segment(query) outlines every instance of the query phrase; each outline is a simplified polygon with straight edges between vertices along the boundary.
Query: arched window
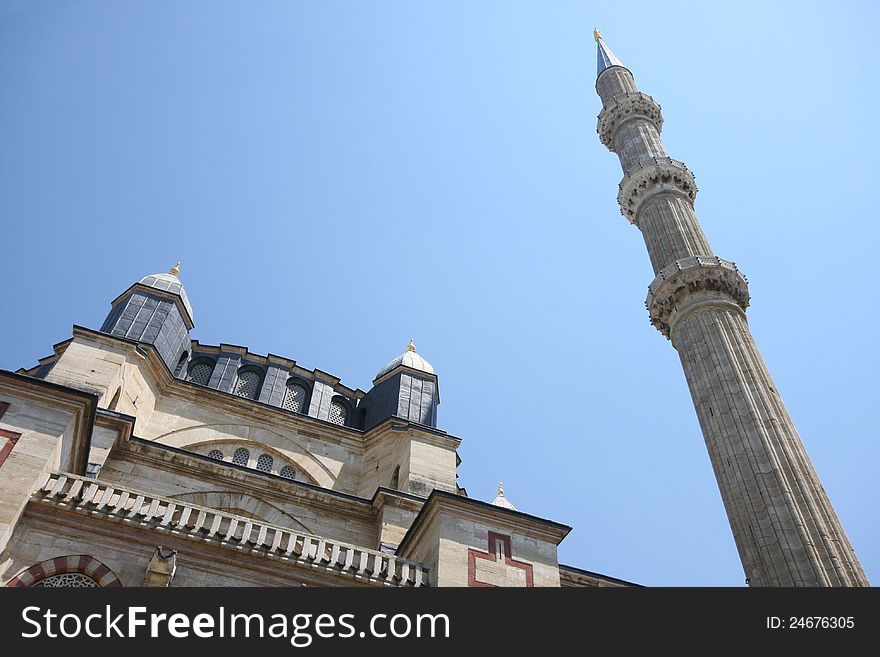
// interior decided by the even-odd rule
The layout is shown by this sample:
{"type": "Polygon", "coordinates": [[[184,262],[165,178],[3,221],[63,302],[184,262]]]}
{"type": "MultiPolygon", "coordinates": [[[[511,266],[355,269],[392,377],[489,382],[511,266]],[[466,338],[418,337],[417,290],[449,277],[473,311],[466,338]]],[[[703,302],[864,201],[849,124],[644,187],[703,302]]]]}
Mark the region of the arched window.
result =
{"type": "Polygon", "coordinates": [[[249,461],[250,455],[248,450],[244,448],[239,448],[235,450],[233,457],[233,463],[239,465],[243,466],[247,466],[249,461]]]}
{"type": "Polygon", "coordinates": [[[196,384],[205,386],[209,383],[214,367],[213,361],[199,361],[190,365],[188,376],[188,380],[196,384]]]}
{"type": "Polygon", "coordinates": [[[329,416],[329,422],[339,425],[346,425],[348,422],[348,409],[347,404],[343,401],[341,397],[334,397],[331,401],[329,416]]]}
{"type": "Polygon", "coordinates": [[[181,355],[177,364],[174,371],[174,377],[179,378],[185,366],[188,359],[188,352],[184,351],[181,355]]]}
{"type": "Polygon", "coordinates": [[[288,381],[282,405],[284,409],[299,413],[303,413],[305,408],[305,404],[307,393],[306,388],[302,385],[293,380],[288,381]]]}
{"type": "Polygon", "coordinates": [[[260,373],[251,369],[243,369],[239,371],[237,380],[233,392],[238,396],[251,399],[256,399],[258,395],[261,379],[260,373]]]}
{"type": "Polygon", "coordinates": [[[397,465],[393,473],[390,483],[390,487],[394,489],[399,489],[399,479],[400,467],[401,466],[397,465]]]}
{"type": "Polygon", "coordinates": [[[257,470],[264,472],[270,473],[272,469],[273,462],[273,458],[267,454],[263,454],[258,457],[257,464],[257,470]]]}
{"type": "Polygon", "coordinates": [[[208,457],[214,459],[219,460],[223,460],[223,454],[220,450],[214,449],[213,449],[208,452],[208,457]]]}
{"type": "Polygon", "coordinates": [[[281,469],[280,474],[283,477],[290,479],[295,479],[296,477],[295,469],[287,464],[281,469]]]}

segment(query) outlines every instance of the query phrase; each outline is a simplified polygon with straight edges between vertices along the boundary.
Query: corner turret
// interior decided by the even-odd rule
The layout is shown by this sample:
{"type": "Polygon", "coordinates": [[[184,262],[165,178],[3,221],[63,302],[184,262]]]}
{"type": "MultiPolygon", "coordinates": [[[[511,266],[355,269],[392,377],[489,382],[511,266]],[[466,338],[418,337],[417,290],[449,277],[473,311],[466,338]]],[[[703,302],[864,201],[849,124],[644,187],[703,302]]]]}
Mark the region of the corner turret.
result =
{"type": "Polygon", "coordinates": [[[177,376],[185,365],[191,349],[189,332],[194,326],[192,308],[185,290],[179,278],[180,266],[179,262],[166,273],[152,274],[144,277],[130,287],[112,302],[112,307],[100,330],[108,334],[154,345],[168,368],[177,376]]]}

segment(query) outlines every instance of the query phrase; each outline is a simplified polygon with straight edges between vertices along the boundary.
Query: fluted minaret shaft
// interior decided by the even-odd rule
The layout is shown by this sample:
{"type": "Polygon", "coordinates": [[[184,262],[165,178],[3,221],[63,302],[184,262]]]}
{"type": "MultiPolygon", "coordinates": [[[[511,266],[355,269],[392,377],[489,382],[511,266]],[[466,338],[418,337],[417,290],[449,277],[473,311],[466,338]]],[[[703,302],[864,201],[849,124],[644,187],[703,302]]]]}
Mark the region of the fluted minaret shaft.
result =
{"type": "Polygon", "coordinates": [[[651,321],[672,343],[679,354],[722,497],[748,581],[756,586],[869,586],[866,577],[837,516],[825,492],[751,334],[744,312],[749,302],[748,283],[733,263],[715,256],[699,224],[693,205],[697,190],[692,173],[680,162],[670,159],[659,137],[663,121],[658,104],[637,89],[631,72],[620,64],[598,35],[599,71],[596,87],[603,104],[598,129],[601,141],[619,157],[624,174],[618,197],[622,214],[641,230],[656,276],[649,288],[647,303],[651,321]]]}

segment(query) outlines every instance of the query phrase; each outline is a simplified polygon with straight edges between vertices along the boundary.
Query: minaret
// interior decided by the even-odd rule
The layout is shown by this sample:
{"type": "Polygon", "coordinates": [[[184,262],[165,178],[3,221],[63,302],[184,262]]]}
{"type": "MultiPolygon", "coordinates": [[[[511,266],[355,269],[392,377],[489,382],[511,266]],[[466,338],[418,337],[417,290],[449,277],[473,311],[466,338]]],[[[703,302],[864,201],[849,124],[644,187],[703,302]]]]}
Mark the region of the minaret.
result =
{"type": "Polygon", "coordinates": [[[692,173],[682,163],[669,157],[659,137],[663,121],[658,103],[637,89],[631,72],[620,63],[595,30],[598,47],[598,76],[595,87],[604,105],[597,124],[601,142],[619,157],[624,175],[617,195],[622,214],[641,231],[656,275],[648,290],[647,305],[651,322],[678,351],[748,582],[754,586],[870,586],[802,443],[751,334],[745,312],[750,300],[747,282],[734,263],[715,256],[699,224],[693,207],[697,189],[692,173]]]}

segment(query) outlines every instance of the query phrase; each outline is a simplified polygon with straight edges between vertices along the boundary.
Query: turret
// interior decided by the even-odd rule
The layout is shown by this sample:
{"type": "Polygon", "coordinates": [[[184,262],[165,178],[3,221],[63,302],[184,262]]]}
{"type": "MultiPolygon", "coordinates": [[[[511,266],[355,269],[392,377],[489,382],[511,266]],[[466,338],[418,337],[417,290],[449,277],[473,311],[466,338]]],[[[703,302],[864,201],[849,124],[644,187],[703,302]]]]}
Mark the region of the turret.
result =
{"type": "Polygon", "coordinates": [[[403,353],[380,369],[373,381],[373,386],[364,399],[364,429],[366,430],[390,417],[395,417],[436,428],[437,408],[440,402],[437,376],[432,366],[416,352],[413,340],[403,353]]]}
{"type": "Polygon", "coordinates": [[[144,277],[130,287],[112,302],[112,307],[100,330],[111,335],[154,345],[162,359],[176,377],[182,370],[191,351],[189,332],[194,326],[192,308],[184,288],[179,278],[180,262],[166,273],[152,274],[144,277]]]}

